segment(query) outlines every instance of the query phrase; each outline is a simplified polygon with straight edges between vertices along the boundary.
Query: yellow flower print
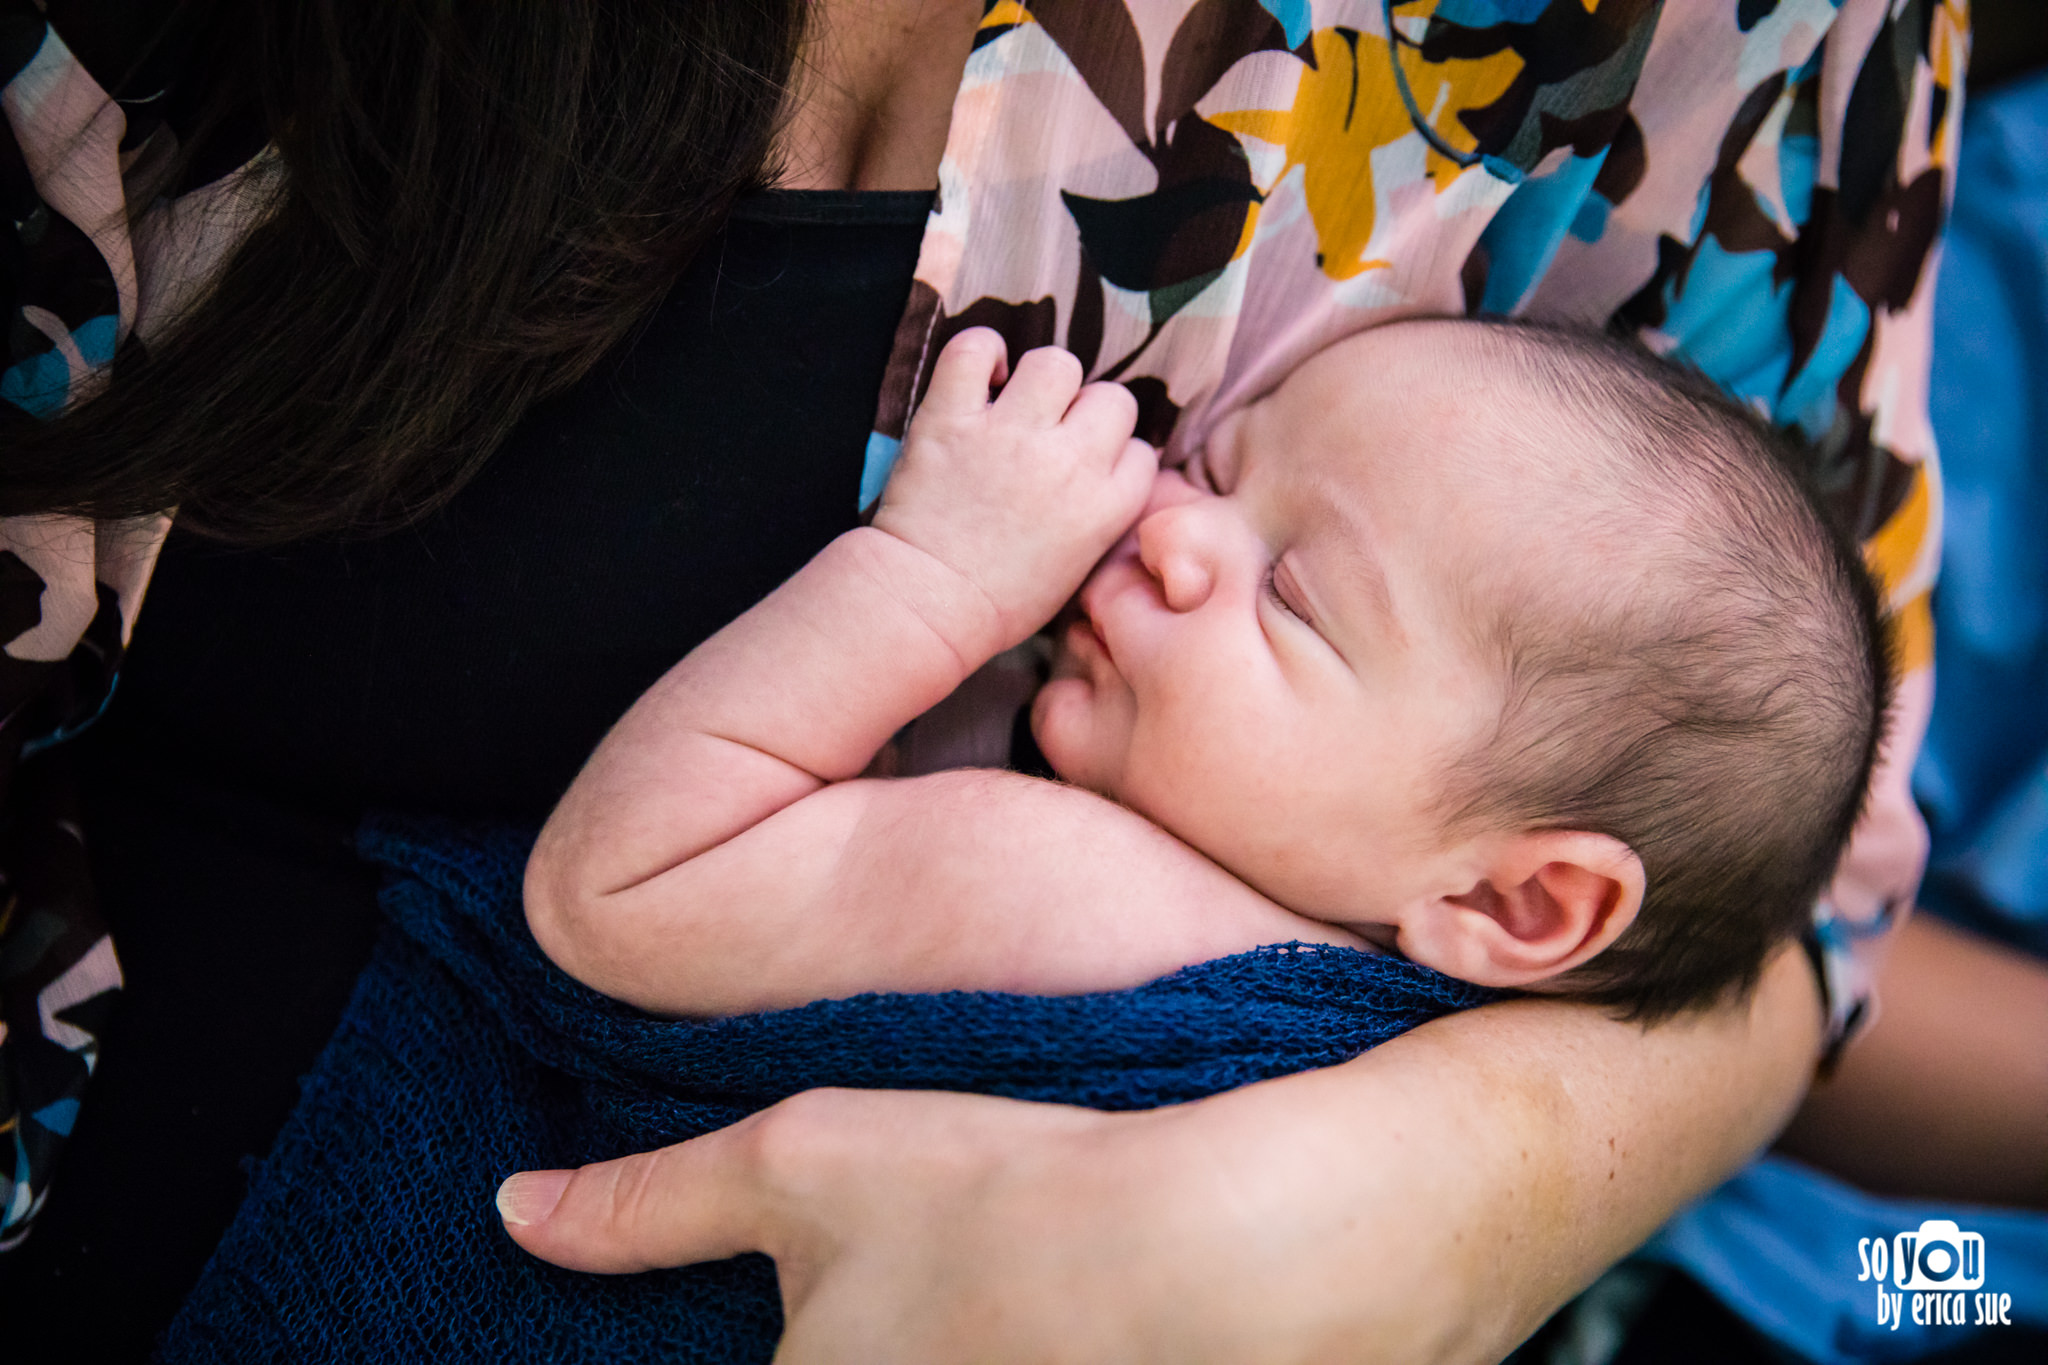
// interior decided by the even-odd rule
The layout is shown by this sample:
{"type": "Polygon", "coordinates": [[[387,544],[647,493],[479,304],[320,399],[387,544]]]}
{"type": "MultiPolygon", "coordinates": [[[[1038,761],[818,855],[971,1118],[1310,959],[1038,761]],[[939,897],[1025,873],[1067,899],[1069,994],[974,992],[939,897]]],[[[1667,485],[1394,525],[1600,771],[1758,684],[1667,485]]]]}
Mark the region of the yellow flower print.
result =
{"type": "MultiPolygon", "coordinates": [[[[1229,131],[1285,146],[1287,155],[1279,178],[1303,166],[1305,199],[1319,238],[1319,264],[1326,275],[1339,282],[1387,263],[1364,255],[1374,229],[1378,197],[1396,186],[1375,184],[1374,152],[1418,131],[1394,74],[1396,60],[1420,117],[1434,137],[1425,158],[1423,174],[1439,192],[1464,169],[1436,147],[1438,142],[1458,153],[1473,153],[1477,142],[1458,115],[1496,102],[1521,71],[1524,59],[1510,49],[1473,59],[1426,60],[1414,44],[1337,27],[1312,33],[1313,66],[1303,71],[1291,109],[1222,111],[1210,120],[1229,131]]],[[[1402,15],[1396,24],[1406,25],[1426,16],[1402,15]]]]}

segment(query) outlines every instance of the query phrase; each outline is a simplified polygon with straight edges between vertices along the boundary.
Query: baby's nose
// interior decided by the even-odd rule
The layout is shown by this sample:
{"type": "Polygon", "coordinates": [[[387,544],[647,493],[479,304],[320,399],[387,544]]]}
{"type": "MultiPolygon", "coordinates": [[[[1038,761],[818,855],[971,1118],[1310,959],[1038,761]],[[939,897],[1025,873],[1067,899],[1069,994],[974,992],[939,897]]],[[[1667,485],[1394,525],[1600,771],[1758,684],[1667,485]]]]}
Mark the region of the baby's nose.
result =
{"type": "Polygon", "coordinates": [[[1206,603],[1215,587],[1214,568],[1204,550],[1199,518],[1182,506],[1154,512],[1140,523],[1137,529],[1140,560],[1160,585],[1165,604],[1175,612],[1190,612],[1206,603]]]}

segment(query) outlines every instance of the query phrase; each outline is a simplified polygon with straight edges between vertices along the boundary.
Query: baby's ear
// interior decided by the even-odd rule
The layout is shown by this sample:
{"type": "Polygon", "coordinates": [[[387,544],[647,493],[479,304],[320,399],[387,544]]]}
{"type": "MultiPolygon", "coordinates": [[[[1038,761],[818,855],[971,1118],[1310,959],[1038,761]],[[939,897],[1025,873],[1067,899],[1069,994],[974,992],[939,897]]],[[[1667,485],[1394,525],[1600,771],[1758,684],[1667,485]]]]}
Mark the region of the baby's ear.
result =
{"type": "Polygon", "coordinates": [[[1476,984],[1501,987],[1525,986],[1570,970],[1604,950],[1634,921],[1644,899],[1645,875],[1635,851],[1616,838],[1591,832],[1546,830],[1483,838],[1472,846],[1466,867],[1478,869],[1469,882],[1412,907],[1400,922],[1399,945],[1411,959],[1476,984]]]}

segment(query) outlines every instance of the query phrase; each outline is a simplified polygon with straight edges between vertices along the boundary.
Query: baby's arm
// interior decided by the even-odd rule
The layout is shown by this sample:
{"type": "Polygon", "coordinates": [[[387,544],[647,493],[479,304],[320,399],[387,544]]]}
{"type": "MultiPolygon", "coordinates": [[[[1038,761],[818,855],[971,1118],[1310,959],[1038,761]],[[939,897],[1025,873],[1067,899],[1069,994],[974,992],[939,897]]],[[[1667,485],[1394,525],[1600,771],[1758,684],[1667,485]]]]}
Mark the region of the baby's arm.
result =
{"type": "Polygon", "coordinates": [[[1132,437],[1133,402],[1118,385],[1081,386],[1078,364],[1055,350],[1027,354],[998,400],[986,397],[1004,362],[1000,338],[977,330],[948,345],[873,526],[843,535],[775,593],[690,654],[642,698],[604,741],[547,824],[527,871],[527,916],[543,949],[583,981],[646,1008],[697,1015],[764,1008],[865,989],[979,986],[1074,990],[1133,983],[1204,955],[1297,935],[1294,921],[1140,818],[1086,793],[1003,773],[947,774],[906,782],[852,781],[893,733],[1051,616],[1143,505],[1156,457],[1132,437]],[[1182,932],[1164,930],[1136,905],[1150,893],[1203,890],[1204,905],[1250,901],[1251,919],[1193,915],[1182,932]],[[1125,913],[1077,931],[1083,885],[1093,906],[1120,892],[1125,913]]]}

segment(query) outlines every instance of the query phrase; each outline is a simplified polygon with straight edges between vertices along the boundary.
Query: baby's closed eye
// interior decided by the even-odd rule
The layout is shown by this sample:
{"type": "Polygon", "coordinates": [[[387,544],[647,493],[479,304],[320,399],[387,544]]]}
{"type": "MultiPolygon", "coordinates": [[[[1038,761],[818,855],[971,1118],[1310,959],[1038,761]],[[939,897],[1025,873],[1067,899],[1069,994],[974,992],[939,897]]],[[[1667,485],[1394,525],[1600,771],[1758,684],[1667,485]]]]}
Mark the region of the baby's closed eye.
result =
{"type": "Polygon", "coordinates": [[[1306,624],[1313,624],[1309,613],[1299,594],[1297,586],[1292,583],[1282,561],[1276,559],[1267,569],[1262,582],[1262,590],[1265,596],[1282,610],[1306,624]]]}

